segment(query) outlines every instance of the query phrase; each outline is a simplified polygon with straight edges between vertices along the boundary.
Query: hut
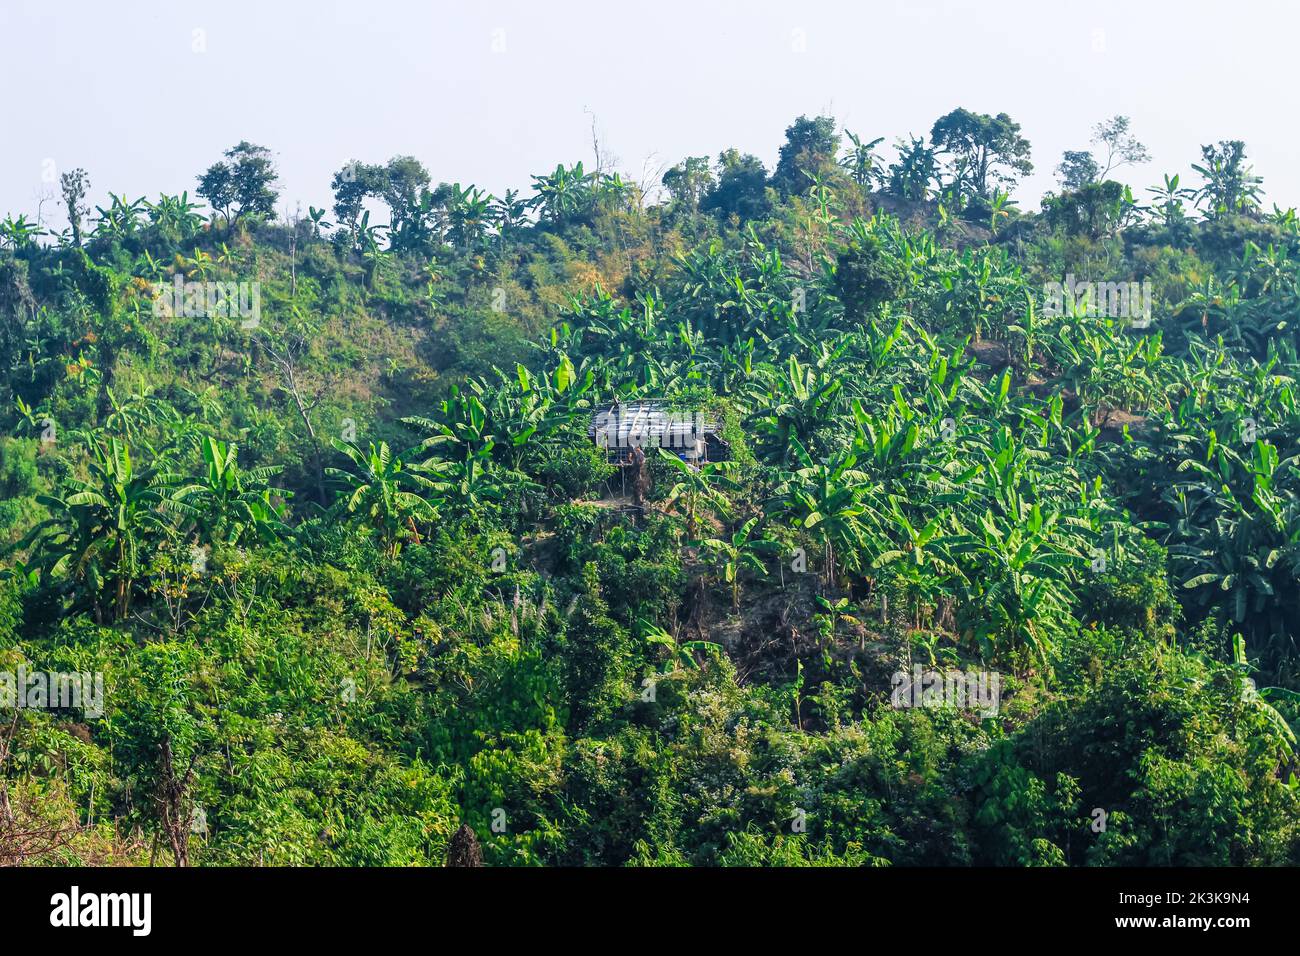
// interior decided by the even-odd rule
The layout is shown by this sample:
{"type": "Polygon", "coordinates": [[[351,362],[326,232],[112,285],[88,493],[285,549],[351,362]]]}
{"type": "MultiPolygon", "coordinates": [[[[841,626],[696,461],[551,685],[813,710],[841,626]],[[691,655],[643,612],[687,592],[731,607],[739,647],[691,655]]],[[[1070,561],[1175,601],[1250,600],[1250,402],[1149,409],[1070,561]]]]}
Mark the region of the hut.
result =
{"type": "Polygon", "coordinates": [[[596,409],[592,415],[588,431],[589,438],[599,447],[605,449],[608,463],[626,468],[634,463],[634,449],[664,448],[692,466],[729,458],[729,445],[719,436],[719,424],[700,411],[670,409],[667,403],[660,399],[616,403],[596,409]]]}

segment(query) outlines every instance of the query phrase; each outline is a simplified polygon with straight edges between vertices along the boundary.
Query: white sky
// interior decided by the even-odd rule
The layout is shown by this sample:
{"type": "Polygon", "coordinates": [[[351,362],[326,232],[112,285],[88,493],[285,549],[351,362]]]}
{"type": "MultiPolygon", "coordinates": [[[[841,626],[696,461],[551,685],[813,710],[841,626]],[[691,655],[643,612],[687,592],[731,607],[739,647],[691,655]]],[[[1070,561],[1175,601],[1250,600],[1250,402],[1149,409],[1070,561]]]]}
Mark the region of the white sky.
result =
{"type": "MultiPolygon", "coordinates": [[[[331,205],[329,179],[349,158],[375,163],[408,152],[424,162],[435,181],[472,182],[499,195],[562,162],[591,161],[591,113],[597,117],[604,144],[636,178],[650,155],[662,164],[735,146],[773,164],[786,126],[799,114],[828,112],[865,138],[927,133],[935,118],[955,107],[1012,115],[1032,144],[1036,172],[1016,190],[1022,208],[1035,209],[1064,148],[1086,148],[1092,125],[1116,113],[1128,114],[1154,161],[1120,176],[1143,188],[1176,171],[1190,184],[1201,142],[1242,138],[1271,203],[1300,205],[1300,143],[1294,91],[1300,4],[1283,0],[1096,0],[1085,5],[1057,0],[873,0],[857,3],[660,0],[652,3],[383,0],[0,0],[0,36],[6,88],[0,97],[0,213],[35,213],[44,173],[82,166],[90,173],[92,204],[104,204],[108,190],[132,197],[195,189],[195,176],[241,138],[269,146],[279,157],[283,206],[331,205]]],[[[66,219],[49,203],[45,220],[61,229],[66,219]]]]}

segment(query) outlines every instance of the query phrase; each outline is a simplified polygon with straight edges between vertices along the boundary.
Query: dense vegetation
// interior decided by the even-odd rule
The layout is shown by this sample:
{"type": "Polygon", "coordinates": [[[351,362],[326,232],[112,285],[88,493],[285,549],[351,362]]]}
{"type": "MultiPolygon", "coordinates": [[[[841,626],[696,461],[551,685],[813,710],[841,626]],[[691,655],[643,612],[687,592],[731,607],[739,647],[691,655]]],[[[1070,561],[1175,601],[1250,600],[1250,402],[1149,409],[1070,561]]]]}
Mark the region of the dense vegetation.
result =
{"type": "Polygon", "coordinates": [[[1020,212],[1010,194],[1032,150],[1012,119],[955,111],[899,146],[893,165],[826,116],[793,123],[773,169],[738,151],[685,159],[663,174],[661,203],[610,169],[560,165],[521,194],[434,183],[416,158],[347,163],[334,179],[332,208],[279,216],[272,154],[242,142],[197,179],[210,214],[184,194],[87,207],[88,173],[62,177],[71,228],[56,236],[22,216],[0,222],[0,669],[103,674],[103,717],[68,708],[0,710],[0,861],[11,862],[408,865],[476,858],[490,865],[1148,865],[1300,863],[1294,724],[1300,717],[1300,366],[1293,323],[1300,294],[1300,230],[1294,210],[1266,212],[1240,142],[1209,145],[1194,168],[1138,195],[1108,175],[1147,158],[1122,117],[1098,127],[1099,153],[1068,153],[1039,213],[1020,212]],[[594,409],[644,396],[717,420],[732,454],[698,468],[651,448],[649,501],[640,509],[587,431],[594,409]],[[891,675],[917,667],[998,675],[996,713],[954,706],[895,707],[891,675]],[[1152,322],[1044,305],[1045,286],[1067,279],[1151,282],[1152,322]],[[260,284],[260,315],[156,305],[176,279],[260,284]]]}

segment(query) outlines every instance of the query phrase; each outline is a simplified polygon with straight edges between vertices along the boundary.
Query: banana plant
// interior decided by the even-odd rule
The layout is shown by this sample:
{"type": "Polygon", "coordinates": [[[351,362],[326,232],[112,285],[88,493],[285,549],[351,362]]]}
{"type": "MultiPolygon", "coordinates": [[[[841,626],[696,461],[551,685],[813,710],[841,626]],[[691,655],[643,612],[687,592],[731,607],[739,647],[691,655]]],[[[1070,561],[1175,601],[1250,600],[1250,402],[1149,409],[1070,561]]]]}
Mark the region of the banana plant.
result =
{"type": "Polygon", "coordinates": [[[742,572],[749,571],[759,574],[766,574],[766,565],[760,555],[773,549],[775,543],[758,536],[760,518],[751,518],[725,538],[709,538],[692,543],[706,553],[721,573],[722,580],[730,587],[733,611],[739,611],[740,603],[742,572]]]}
{"type": "Polygon", "coordinates": [[[795,446],[815,447],[817,431],[832,422],[840,406],[839,397],[844,387],[843,379],[833,371],[802,364],[792,354],[786,364],[786,374],[777,380],[776,405],[756,419],[756,425],[774,452],[779,463],[786,464],[793,460],[795,446]]]}
{"type": "Polygon", "coordinates": [[[695,671],[701,668],[696,654],[719,655],[723,652],[720,644],[703,640],[681,641],[675,636],[657,625],[644,619],[638,619],[638,626],[642,639],[648,643],[664,647],[668,652],[668,658],[661,667],[661,673],[670,674],[682,669],[695,671]]]}
{"type": "Polygon", "coordinates": [[[1295,760],[1297,742],[1295,732],[1283,715],[1270,703],[1268,699],[1284,699],[1293,703],[1300,702],[1300,694],[1283,687],[1271,687],[1257,689],[1251,675],[1256,670],[1247,657],[1245,641],[1240,633],[1234,633],[1233,640],[1231,667],[1239,676],[1242,686],[1244,699],[1262,714],[1275,731],[1278,744],[1279,755],[1284,761],[1291,762],[1295,760]]]}
{"type": "Polygon", "coordinates": [[[447,207],[448,238],[454,245],[463,250],[478,248],[485,242],[489,230],[495,219],[494,197],[472,185],[463,189],[457,183],[452,185],[447,207]]]}
{"type": "Polygon", "coordinates": [[[532,202],[533,206],[541,209],[544,218],[556,225],[568,217],[577,215],[586,209],[593,196],[593,186],[594,174],[585,172],[582,162],[570,167],[560,165],[549,175],[532,177],[536,194],[532,202]]]}
{"type": "MultiPolygon", "coordinates": [[[[849,613],[850,601],[846,596],[831,600],[821,595],[814,595],[816,604],[821,609],[821,613],[815,615],[821,625],[823,637],[828,644],[833,644],[836,636],[837,626],[841,622],[862,626],[860,619],[849,613]]],[[[861,640],[860,647],[865,649],[865,634],[861,640]]]]}
{"type": "Polygon", "coordinates": [[[1146,191],[1152,194],[1154,200],[1149,210],[1156,220],[1167,229],[1172,230],[1183,228],[1187,220],[1185,200],[1195,199],[1195,190],[1181,187],[1179,175],[1164,174],[1162,185],[1155,187],[1148,187],[1146,191]]]}
{"type": "Polygon", "coordinates": [[[322,208],[318,208],[310,205],[308,211],[309,221],[311,222],[312,234],[314,238],[318,239],[322,237],[323,230],[331,228],[332,224],[325,220],[326,210],[322,208]]]}
{"type": "Polygon", "coordinates": [[[185,485],[176,491],[176,499],[194,507],[196,525],[201,538],[212,543],[237,544],[247,539],[270,541],[287,535],[290,530],[284,522],[284,508],[274,500],[287,497],[289,492],[271,489],[268,480],[280,471],[280,467],[268,466],[242,470],[237,463],[238,450],[236,445],[205,435],[199,445],[203,469],[199,480],[185,485]]]}
{"type": "Polygon", "coordinates": [[[1165,493],[1178,518],[1172,529],[1178,540],[1169,547],[1178,567],[1190,570],[1181,586],[1194,593],[1203,606],[1223,607],[1225,615],[1256,638],[1269,639],[1292,633],[1295,620],[1294,602],[1300,594],[1295,574],[1300,565],[1300,511],[1295,492],[1295,470],[1300,459],[1294,454],[1283,462],[1273,444],[1260,440],[1253,444],[1249,458],[1211,436],[1203,460],[1187,459],[1177,470],[1196,476],[1195,480],[1183,480],[1165,493]]]}
{"type": "Polygon", "coordinates": [[[187,191],[177,196],[160,195],[157,203],[144,202],[144,208],[151,225],[178,242],[187,242],[200,230],[204,219],[197,211],[201,205],[189,201],[187,191]]]}
{"type": "Polygon", "coordinates": [[[132,238],[139,230],[146,211],[148,207],[143,196],[135,201],[128,201],[123,197],[110,193],[110,204],[108,209],[96,206],[97,215],[94,235],[116,241],[122,241],[132,238]]]}
{"type": "Polygon", "coordinates": [[[860,567],[862,554],[866,549],[867,517],[874,524],[879,521],[879,513],[864,500],[869,480],[864,473],[856,469],[857,457],[851,454],[823,461],[814,461],[800,443],[794,442],[794,452],[801,467],[784,477],[768,505],[768,514],[786,517],[821,545],[826,559],[826,584],[836,587],[836,572],[841,564],[853,569],[860,567]]]}
{"type": "Polygon", "coordinates": [[[874,150],[885,138],[880,137],[865,143],[858,135],[846,130],[845,133],[851,144],[840,163],[857,185],[868,188],[884,177],[880,160],[874,150]]]}
{"type": "Polygon", "coordinates": [[[7,216],[0,224],[0,249],[7,248],[15,252],[20,253],[36,248],[36,241],[44,232],[37,223],[28,221],[25,215],[20,215],[16,220],[11,216],[7,216]]]}
{"type": "Polygon", "coordinates": [[[724,518],[730,514],[731,504],[725,492],[735,489],[736,485],[732,477],[735,470],[733,462],[708,462],[698,465],[689,464],[663,448],[657,448],[661,460],[666,462],[675,473],[676,481],[665,496],[664,503],[667,508],[680,502],[684,503],[686,511],[686,536],[694,539],[701,510],[707,509],[724,518]]]}
{"type": "Polygon", "coordinates": [[[449,482],[430,468],[409,463],[409,454],[393,454],[386,442],[370,443],[364,452],[357,444],[334,439],[334,447],[345,455],[353,466],[349,469],[327,468],[325,473],[343,489],[342,507],[345,513],[359,515],[379,534],[386,558],[396,557],[405,537],[419,537],[415,521],[435,521],[449,482]]]}
{"type": "Polygon", "coordinates": [[[996,237],[1000,224],[1005,220],[1009,220],[1012,212],[1017,205],[1008,192],[995,188],[990,201],[990,232],[996,237]]]}
{"type": "Polygon", "coordinates": [[[125,619],[131,606],[136,585],[144,571],[145,559],[156,543],[172,536],[176,528],[169,515],[190,513],[189,507],[176,496],[181,476],[167,469],[169,462],[157,462],[145,468],[136,468],[129,446],[121,439],[92,437],[87,439],[87,478],[71,478],[61,495],[38,495],[36,500],[50,511],[50,517],[36,525],[16,547],[18,551],[32,548],[32,557],[26,566],[47,581],[63,575],[88,595],[97,621],[109,616],[118,621],[125,619]]]}
{"type": "Polygon", "coordinates": [[[959,613],[987,659],[992,660],[1024,647],[1029,649],[1044,673],[1050,673],[1049,653],[1056,638],[1075,624],[1070,610],[1074,603],[1070,570],[1079,568],[1083,557],[1076,551],[1062,547],[1052,533],[1059,516],[1045,513],[1034,503],[1024,521],[1008,525],[998,521],[991,512],[985,511],[975,528],[962,528],[943,543],[961,569],[965,581],[959,613]]]}

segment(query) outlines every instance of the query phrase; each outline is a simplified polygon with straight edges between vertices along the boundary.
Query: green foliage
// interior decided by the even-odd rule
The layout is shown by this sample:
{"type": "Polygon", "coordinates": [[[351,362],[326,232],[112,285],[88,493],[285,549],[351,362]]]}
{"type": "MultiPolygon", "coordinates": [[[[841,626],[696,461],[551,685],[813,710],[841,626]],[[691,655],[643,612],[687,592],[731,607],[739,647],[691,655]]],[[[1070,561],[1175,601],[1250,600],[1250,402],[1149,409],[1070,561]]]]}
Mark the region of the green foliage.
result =
{"type": "Polygon", "coordinates": [[[1004,113],[993,116],[972,113],[964,109],[957,109],[935,121],[931,133],[931,140],[936,148],[951,155],[953,165],[952,176],[959,190],[980,198],[989,198],[994,182],[1013,184],[1016,176],[1031,174],[1030,144],[1020,133],[1020,126],[1004,113]]]}
{"type": "Polygon", "coordinates": [[[821,116],[811,119],[801,115],[786,131],[786,142],[781,146],[777,165],[772,175],[772,186],[785,195],[802,193],[824,167],[834,164],[838,151],[840,140],[833,117],[821,116]]]}
{"type": "Polygon", "coordinates": [[[227,161],[214,164],[199,178],[198,195],[207,200],[214,210],[219,210],[228,219],[251,215],[274,218],[278,193],[273,187],[278,178],[270,151],[264,147],[243,141],[223,153],[227,161]]]}
{"type": "Polygon", "coordinates": [[[1010,119],[954,110],[882,171],[875,146],[822,117],[793,121],[773,172],[739,150],[681,160],[662,177],[670,201],[655,206],[618,172],[565,163],[498,198],[473,184],[435,183],[415,157],[346,165],[333,179],[332,219],[274,224],[275,172],[269,151],[243,142],[199,179],[219,221],[205,223],[186,193],[150,201],[113,194],[89,216],[84,175],[68,182],[75,236],[47,237],[24,216],[0,222],[0,543],[0,667],[100,673],[109,692],[102,717],[77,707],[23,709],[3,774],[16,819],[71,840],[23,850],[21,862],[193,863],[203,865],[440,865],[459,826],[474,830],[488,865],[1267,865],[1299,862],[1295,726],[1300,716],[1300,420],[1294,328],[1300,236],[1293,211],[1264,213],[1240,143],[1205,147],[1198,189],[1168,175],[1145,208],[1106,174],[1146,156],[1121,116],[1096,128],[1097,152],[1067,156],[1064,192],[1022,212],[1006,190],[1030,168],[1028,143],[1010,119]],[[262,282],[262,321],[154,310],[154,282],[243,280],[262,282]],[[1046,284],[1072,276],[1096,282],[1147,278],[1154,287],[1152,320],[1046,307],[1046,284]],[[913,666],[996,679],[999,697],[983,710],[951,700],[903,703],[892,693],[913,666]],[[600,416],[644,399],[699,431],[648,427],[620,447],[598,446],[600,416]],[[609,464],[640,443],[647,466],[609,464]]]}
{"type": "Polygon", "coordinates": [[[707,194],[701,207],[705,211],[716,211],[725,217],[733,216],[742,221],[760,218],[769,210],[769,202],[766,194],[767,172],[762,162],[752,155],[742,154],[733,149],[719,155],[717,167],[716,184],[707,194]]]}
{"type": "Polygon", "coordinates": [[[835,283],[836,294],[844,306],[846,314],[851,317],[865,316],[875,311],[881,304],[891,301],[901,293],[903,282],[902,272],[896,260],[883,252],[880,240],[873,236],[867,236],[862,240],[854,240],[839,257],[836,268],[835,283]]]}

